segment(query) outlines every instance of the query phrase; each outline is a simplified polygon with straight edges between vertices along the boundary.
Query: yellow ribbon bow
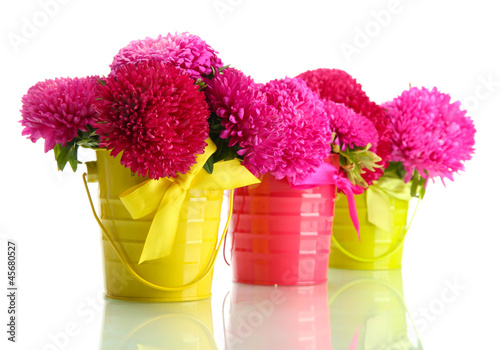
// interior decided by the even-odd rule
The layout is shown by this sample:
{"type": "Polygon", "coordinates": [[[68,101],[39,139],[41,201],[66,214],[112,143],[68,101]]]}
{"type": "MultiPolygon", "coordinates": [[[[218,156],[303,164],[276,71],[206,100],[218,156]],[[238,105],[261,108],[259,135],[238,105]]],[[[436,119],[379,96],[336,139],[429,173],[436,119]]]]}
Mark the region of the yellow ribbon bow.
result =
{"type": "Polygon", "coordinates": [[[149,179],[127,190],[120,195],[121,201],[134,219],[138,219],[156,211],[142,251],[139,263],[167,256],[171,253],[178,225],[181,208],[189,189],[218,190],[232,189],[261,182],[242,165],[239,160],[222,161],[214,164],[213,174],[209,174],[202,168],[206,161],[216,150],[216,145],[208,138],[204,153],[197,155],[196,162],[186,174],[179,174],[173,178],[162,178],[158,180],[149,179]]]}
{"type": "Polygon", "coordinates": [[[392,232],[392,224],[393,220],[390,202],[390,196],[402,200],[408,201],[412,198],[411,193],[411,182],[405,183],[402,179],[388,176],[381,176],[378,180],[373,182],[366,191],[367,211],[368,221],[387,232],[392,232]]]}

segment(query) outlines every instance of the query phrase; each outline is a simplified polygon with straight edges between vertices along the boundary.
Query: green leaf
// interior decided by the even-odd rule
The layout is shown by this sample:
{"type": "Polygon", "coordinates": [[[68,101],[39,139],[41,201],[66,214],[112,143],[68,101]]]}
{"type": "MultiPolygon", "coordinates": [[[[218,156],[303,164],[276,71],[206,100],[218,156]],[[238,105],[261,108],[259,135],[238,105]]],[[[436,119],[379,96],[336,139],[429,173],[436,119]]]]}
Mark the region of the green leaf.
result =
{"type": "Polygon", "coordinates": [[[219,73],[221,73],[226,69],[231,66],[229,65],[229,63],[228,65],[223,66],[219,68],[218,69],[219,73]]]}
{"type": "Polygon", "coordinates": [[[415,198],[416,194],[419,184],[420,180],[420,176],[418,172],[415,169],[414,174],[412,179],[411,192],[411,196],[415,198]]]}
{"type": "Polygon", "coordinates": [[[425,195],[426,190],[425,187],[425,182],[424,185],[420,188],[419,197],[421,199],[423,199],[425,195]]]}
{"type": "Polygon", "coordinates": [[[418,197],[422,200],[425,194],[425,189],[427,181],[427,179],[420,175],[420,173],[416,170],[415,170],[412,178],[411,195],[413,197],[418,197]]]}
{"type": "Polygon", "coordinates": [[[216,69],[212,66],[211,67],[211,72],[209,74],[205,75],[206,78],[210,80],[214,79],[216,73],[216,69]]]}
{"type": "Polygon", "coordinates": [[[99,135],[96,134],[96,129],[90,126],[88,126],[88,128],[86,132],[79,131],[78,136],[74,140],[77,146],[80,146],[86,148],[90,148],[95,149],[99,148],[99,141],[100,143],[99,135]]]}
{"type": "Polygon", "coordinates": [[[207,87],[206,83],[200,78],[198,78],[194,84],[197,85],[201,86],[199,87],[199,91],[201,91],[207,87]]]}
{"type": "Polygon", "coordinates": [[[62,145],[60,144],[56,144],[53,149],[54,153],[54,157],[56,161],[58,160],[62,151],[62,145]]]}
{"type": "Polygon", "coordinates": [[[77,152],[78,146],[72,141],[63,146],[58,143],[54,148],[54,153],[56,161],[58,166],[58,170],[63,171],[67,163],[69,162],[72,169],[76,171],[78,163],[77,156],[77,152]]]}
{"type": "Polygon", "coordinates": [[[213,155],[211,155],[204,165],[203,167],[207,172],[207,173],[211,174],[213,173],[214,163],[214,159],[213,155]]]}
{"type": "Polygon", "coordinates": [[[56,144],[54,148],[54,154],[56,162],[57,162],[58,170],[61,171],[63,170],[69,158],[66,149],[60,144],[56,144]]]}
{"type": "Polygon", "coordinates": [[[213,133],[220,134],[225,128],[221,125],[220,121],[219,123],[217,123],[210,125],[210,132],[213,133]]]}
{"type": "Polygon", "coordinates": [[[344,156],[340,157],[339,158],[339,165],[342,166],[346,166],[347,164],[347,158],[344,156]]]}
{"type": "Polygon", "coordinates": [[[406,175],[406,171],[403,164],[404,163],[398,162],[396,163],[398,167],[397,168],[397,172],[398,170],[399,177],[403,179],[406,175]]]}
{"type": "Polygon", "coordinates": [[[209,74],[205,75],[205,77],[211,80],[214,79],[218,72],[219,74],[221,73],[227,68],[231,65],[226,65],[219,68],[214,68],[216,67],[211,66],[211,71],[209,74]]]}
{"type": "Polygon", "coordinates": [[[76,172],[78,165],[82,163],[78,161],[78,148],[80,147],[91,148],[95,149],[99,148],[99,141],[100,143],[99,135],[96,134],[96,129],[89,125],[86,131],[78,131],[78,135],[73,139],[62,146],[62,144],[56,144],[54,148],[54,156],[58,166],[58,170],[63,171],[67,164],[69,163],[73,171],[76,172]]]}
{"type": "Polygon", "coordinates": [[[69,151],[70,153],[69,162],[71,167],[74,172],[76,172],[77,168],[77,167],[79,163],[77,159],[77,154],[78,146],[77,144],[73,144],[69,151]]]}
{"type": "Polygon", "coordinates": [[[373,171],[377,168],[381,168],[383,165],[378,164],[382,159],[374,153],[369,151],[371,145],[369,144],[364,147],[356,147],[352,148],[346,147],[345,150],[341,150],[340,146],[332,147],[335,153],[339,153],[339,164],[352,184],[361,186],[367,188],[367,183],[361,176],[368,170],[373,171]]]}
{"type": "Polygon", "coordinates": [[[421,181],[422,179],[420,186],[419,198],[422,199],[424,198],[426,190],[426,186],[429,178],[428,175],[428,173],[425,169],[426,178],[421,177],[421,181]]]}
{"type": "Polygon", "coordinates": [[[403,164],[400,162],[389,162],[389,166],[384,170],[384,176],[388,177],[404,179],[406,172],[405,172],[403,164]]]}

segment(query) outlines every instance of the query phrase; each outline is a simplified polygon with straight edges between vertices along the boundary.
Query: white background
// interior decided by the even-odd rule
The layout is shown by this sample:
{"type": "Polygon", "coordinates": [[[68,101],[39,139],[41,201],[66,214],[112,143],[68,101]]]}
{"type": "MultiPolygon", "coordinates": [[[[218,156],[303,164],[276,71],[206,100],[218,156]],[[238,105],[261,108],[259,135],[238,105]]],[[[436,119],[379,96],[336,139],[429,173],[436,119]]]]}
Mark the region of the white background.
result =
{"type": "MultiPolygon", "coordinates": [[[[18,315],[18,344],[8,344],[7,349],[51,350],[49,335],[61,333],[69,324],[78,326],[78,335],[70,337],[65,349],[99,349],[101,328],[102,280],[99,231],[91,215],[81,181],[82,168],[74,175],[70,170],[58,174],[52,152],[43,154],[43,142],[33,143],[21,136],[21,96],[36,82],[48,78],[107,74],[114,55],[131,40],[173,32],[188,31],[201,37],[217,50],[222,61],[242,70],[259,82],[296,75],[306,70],[323,67],[344,69],[357,79],[371,98],[379,104],[391,99],[410,86],[436,87],[465,103],[477,129],[476,154],[466,165],[466,171],[445,187],[439,182],[430,185],[406,240],[403,273],[406,304],[412,315],[427,325],[419,334],[425,349],[499,349],[498,336],[500,304],[498,295],[500,230],[498,224],[498,131],[500,127],[500,61],[498,9],[491,0],[463,1],[421,0],[297,1],[239,0],[172,1],[168,0],[125,1],[61,0],[49,11],[42,8],[49,0],[4,1],[0,6],[1,40],[1,68],[0,209],[0,288],[6,289],[6,238],[18,242],[18,315]],[[426,320],[420,310],[437,304],[448,283],[454,281],[465,287],[457,297],[426,320]],[[95,298],[96,307],[83,318],[78,309],[92,310],[95,298]],[[27,21],[37,26],[34,31],[26,32],[27,21]]],[[[222,300],[231,287],[230,270],[220,258],[217,263],[213,291],[212,309],[215,333],[219,348],[223,349],[222,300]]],[[[0,297],[0,348],[6,345],[7,299],[0,297]]]]}

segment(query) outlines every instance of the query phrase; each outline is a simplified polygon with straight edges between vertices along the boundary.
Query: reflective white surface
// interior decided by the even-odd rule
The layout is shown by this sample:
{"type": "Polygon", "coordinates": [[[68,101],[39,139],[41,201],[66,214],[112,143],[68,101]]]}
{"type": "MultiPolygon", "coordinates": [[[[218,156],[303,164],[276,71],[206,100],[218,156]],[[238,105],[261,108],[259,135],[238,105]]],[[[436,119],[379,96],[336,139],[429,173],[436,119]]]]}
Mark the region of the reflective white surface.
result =
{"type": "Polygon", "coordinates": [[[213,325],[213,312],[211,300],[207,300],[179,303],[140,303],[106,300],[101,334],[100,349],[225,349],[229,350],[244,349],[345,349],[353,350],[376,349],[422,349],[415,327],[405,305],[402,285],[401,270],[383,271],[351,271],[330,269],[329,283],[310,286],[257,286],[233,282],[223,302],[222,316],[222,324],[213,325]],[[216,344],[214,328],[223,332],[223,338],[216,344]]]}
{"type": "MultiPolygon", "coordinates": [[[[169,0],[134,1],[28,0],[0,4],[2,39],[0,99],[2,107],[0,193],[0,273],[2,295],[6,294],[6,239],[18,241],[18,343],[8,343],[5,331],[0,331],[0,348],[30,350],[83,349],[117,348],[122,340],[133,348],[170,349],[168,342],[200,344],[200,349],[210,349],[209,325],[205,319],[168,305],[154,309],[108,302],[103,299],[102,267],[99,231],[88,206],[81,179],[82,171],[57,173],[52,153],[43,154],[43,142],[33,144],[21,136],[20,113],[22,95],[35,83],[46,78],[107,74],[113,56],[131,40],[178,31],[197,33],[218,51],[222,59],[262,82],[319,67],[343,68],[357,78],[371,98],[380,103],[391,99],[409,86],[435,86],[466,104],[477,128],[476,156],[466,164],[466,171],[445,188],[438,182],[430,185],[405,241],[402,276],[405,303],[424,349],[499,349],[497,338],[500,308],[498,275],[500,238],[497,175],[500,170],[497,159],[500,124],[500,57],[498,12],[490,0],[472,2],[445,0],[310,1],[218,0],[173,1],[169,0]],[[110,318],[118,324],[109,330],[110,318]],[[344,51],[350,44],[355,51],[344,51]]],[[[257,327],[245,341],[264,347],[277,342],[289,327],[308,325],[304,338],[297,329],[282,341],[300,341],[330,345],[337,350],[348,349],[357,333],[357,348],[378,349],[373,344],[403,341],[401,348],[418,348],[412,325],[396,308],[400,301],[385,284],[369,283],[381,296],[370,304],[362,283],[351,285],[334,298],[335,291],[358,278],[347,273],[334,274],[328,282],[326,296],[321,293],[297,297],[302,301],[310,298],[309,306],[324,305],[329,309],[312,311],[294,302],[291,307],[279,308],[266,320],[292,321],[299,311],[308,315],[309,321],[257,327]],[[403,331],[392,324],[406,324],[406,339],[403,331]]],[[[220,257],[216,263],[211,308],[213,336],[218,349],[229,348],[226,329],[232,331],[233,321],[252,310],[232,303],[236,295],[229,268],[220,257]]],[[[7,297],[0,298],[0,324],[7,324],[7,297]]],[[[82,160],[91,159],[92,152],[82,152],[82,160]]],[[[297,294],[291,293],[286,300],[294,301],[297,294]]],[[[245,342],[232,345],[245,349],[245,342]]]]}

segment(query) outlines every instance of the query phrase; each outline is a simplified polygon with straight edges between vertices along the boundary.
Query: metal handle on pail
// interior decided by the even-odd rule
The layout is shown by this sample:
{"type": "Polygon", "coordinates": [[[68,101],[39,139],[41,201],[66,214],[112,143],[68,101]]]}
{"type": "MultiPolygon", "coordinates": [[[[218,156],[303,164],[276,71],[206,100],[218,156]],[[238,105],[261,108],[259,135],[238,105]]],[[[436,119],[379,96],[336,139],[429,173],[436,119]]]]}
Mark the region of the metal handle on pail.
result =
{"type": "Polygon", "coordinates": [[[336,244],[337,248],[343,253],[354,260],[362,262],[375,262],[391,256],[397,252],[403,245],[406,234],[408,231],[415,216],[418,206],[420,202],[420,198],[419,198],[413,214],[411,218],[410,222],[407,227],[403,228],[399,237],[395,244],[388,251],[381,255],[376,257],[370,258],[364,258],[356,255],[350,252],[344,247],[339,243],[335,236],[335,233],[332,234],[332,242],[336,244]]]}

